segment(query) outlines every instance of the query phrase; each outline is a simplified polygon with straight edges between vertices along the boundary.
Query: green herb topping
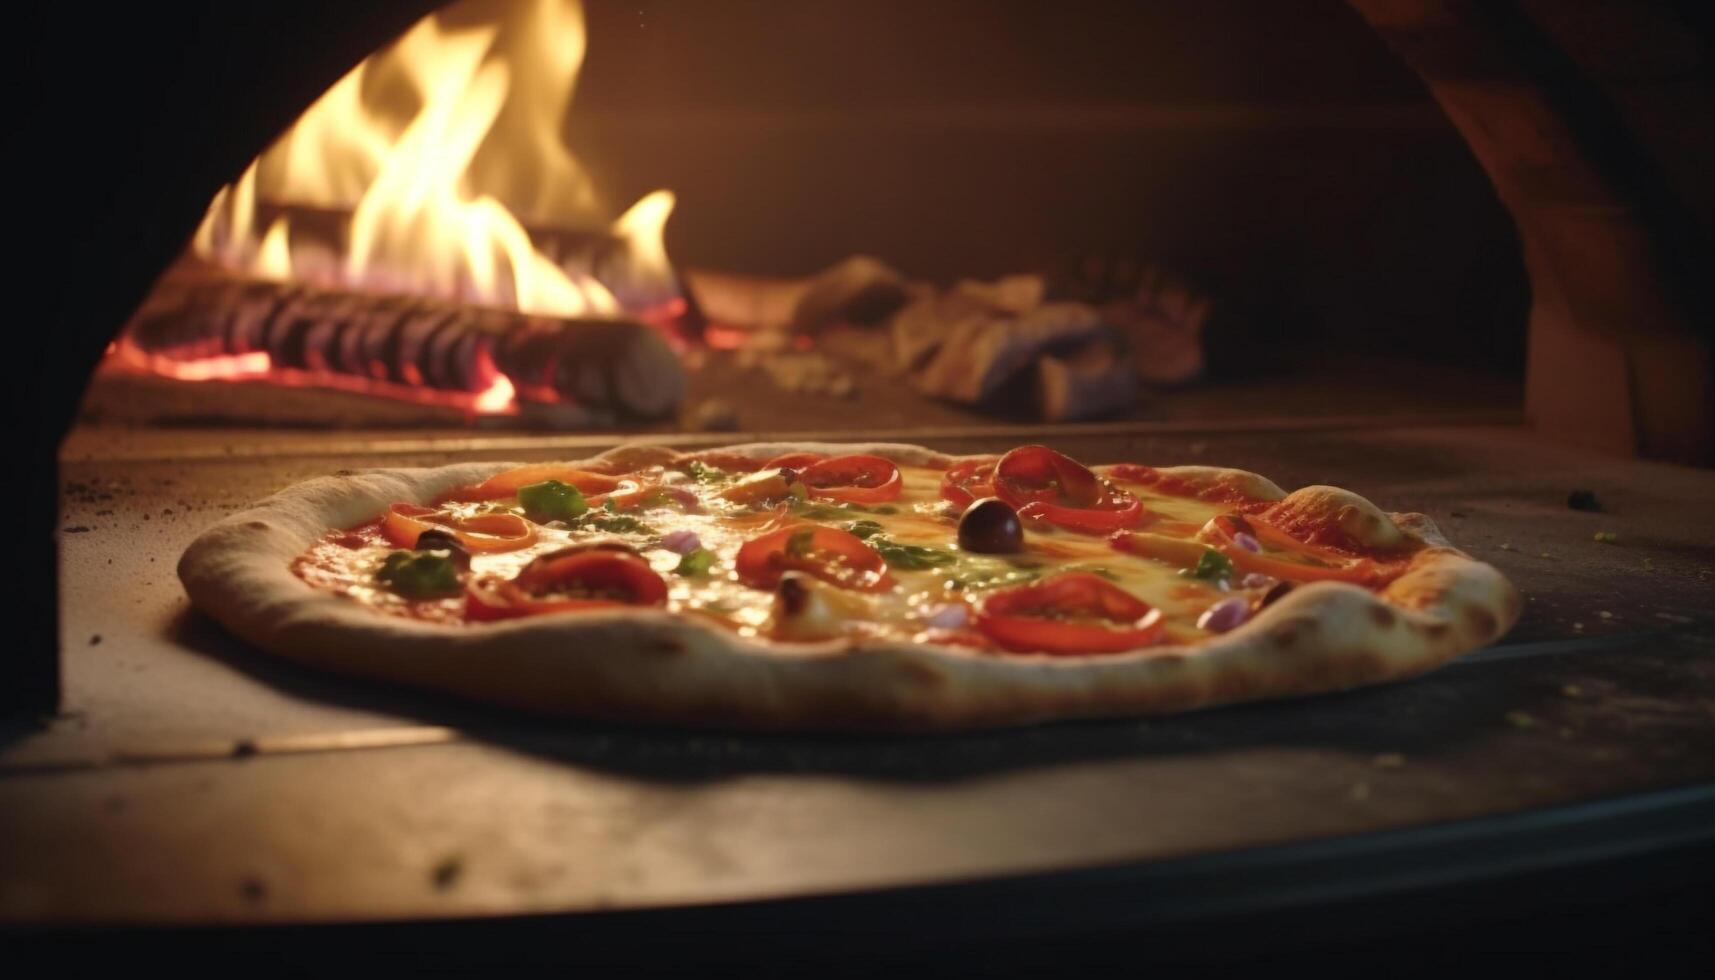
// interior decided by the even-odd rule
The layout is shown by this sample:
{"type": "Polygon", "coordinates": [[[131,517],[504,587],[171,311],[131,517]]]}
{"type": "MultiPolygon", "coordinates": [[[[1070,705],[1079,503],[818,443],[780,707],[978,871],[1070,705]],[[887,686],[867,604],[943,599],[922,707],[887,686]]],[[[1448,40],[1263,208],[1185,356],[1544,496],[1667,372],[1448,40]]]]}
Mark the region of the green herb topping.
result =
{"type": "Polygon", "coordinates": [[[456,565],[447,555],[426,551],[410,551],[400,550],[389,553],[375,573],[375,578],[397,594],[410,599],[422,599],[456,595],[462,590],[456,565]]]}
{"type": "Polygon", "coordinates": [[[892,568],[907,570],[921,570],[954,564],[958,559],[953,553],[940,549],[899,543],[879,534],[868,537],[868,542],[892,568]]]}
{"type": "Polygon", "coordinates": [[[1195,567],[1181,570],[1179,574],[1186,577],[1215,581],[1232,577],[1235,570],[1231,561],[1225,556],[1212,549],[1204,551],[1195,567]]]}
{"type": "Polygon", "coordinates": [[[549,480],[541,483],[526,485],[518,489],[518,499],[526,514],[532,519],[540,522],[551,520],[569,520],[584,514],[589,508],[581,492],[575,487],[557,480],[549,480]]]}
{"type": "Polygon", "coordinates": [[[880,533],[884,530],[882,525],[872,520],[857,520],[845,526],[848,532],[861,539],[868,539],[880,533]]]}
{"type": "Polygon", "coordinates": [[[707,575],[713,564],[716,556],[711,550],[699,548],[684,555],[673,572],[684,577],[707,575]]]}

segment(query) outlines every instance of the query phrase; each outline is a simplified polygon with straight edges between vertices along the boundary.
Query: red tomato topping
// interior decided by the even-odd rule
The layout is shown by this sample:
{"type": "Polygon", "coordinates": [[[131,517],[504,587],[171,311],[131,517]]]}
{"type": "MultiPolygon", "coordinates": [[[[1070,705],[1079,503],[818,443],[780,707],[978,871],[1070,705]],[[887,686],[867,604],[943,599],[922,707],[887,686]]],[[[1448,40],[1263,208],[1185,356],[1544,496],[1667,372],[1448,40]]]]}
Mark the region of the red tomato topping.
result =
{"type": "Polygon", "coordinates": [[[1102,503],[1107,493],[1092,471],[1069,457],[1043,446],[1023,446],[1010,451],[1001,458],[994,470],[995,494],[1015,508],[1037,501],[1073,508],[1088,508],[1102,503]]]}
{"type": "Polygon", "coordinates": [[[1106,474],[1113,479],[1145,485],[1162,494],[1200,499],[1211,502],[1241,505],[1239,509],[1248,511],[1268,506],[1271,502],[1254,500],[1233,482],[1194,483],[1181,477],[1165,474],[1152,467],[1140,464],[1124,463],[1106,467],[1106,474]]]}
{"type": "MultiPolygon", "coordinates": [[[[903,480],[898,466],[886,458],[870,455],[846,455],[816,462],[803,470],[801,476],[810,496],[863,504],[884,502],[897,499],[903,491],[903,480]]],[[[777,461],[769,465],[786,465],[777,461]]]]}
{"type": "Polygon", "coordinates": [[[891,586],[892,580],[885,562],[877,552],[854,535],[837,529],[806,524],[796,524],[780,528],[746,542],[737,553],[736,568],[740,581],[755,588],[772,589],[777,586],[783,573],[789,570],[800,570],[841,587],[869,591],[883,590],[891,586]]]}
{"type": "Polygon", "coordinates": [[[1063,507],[1039,501],[1029,503],[1020,508],[1018,512],[1021,518],[1047,521],[1066,529],[1089,534],[1104,534],[1137,526],[1148,513],[1137,498],[1122,491],[1114,491],[1103,506],[1084,508],[1063,507]]]}
{"type": "Polygon", "coordinates": [[[1080,533],[1103,534],[1136,526],[1144,519],[1146,511],[1134,495],[1109,488],[1088,468],[1064,455],[1042,446],[1026,446],[1013,450],[1001,458],[995,469],[994,486],[997,495],[1016,508],[1022,518],[1043,520],[1080,533]]]}
{"type": "Polygon", "coordinates": [[[1097,575],[1085,572],[1067,572],[1033,583],[992,593],[983,599],[978,609],[976,624],[979,630],[1000,646],[1012,651],[1066,654],[1122,652],[1158,643],[1163,631],[1161,612],[1097,575]]]}
{"type": "Polygon", "coordinates": [[[1406,560],[1380,561],[1367,557],[1355,557],[1333,549],[1300,541],[1277,528],[1259,521],[1248,521],[1236,515],[1223,515],[1212,519],[1208,526],[1219,551],[1241,570],[1265,574],[1295,582],[1305,582],[1326,580],[1347,582],[1371,588],[1379,587],[1404,572],[1406,560]],[[1238,544],[1234,536],[1241,532],[1250,534],[1260,543],[1268,544],[1284,551],[1310,557],[1321,564],[1309,564],[1250,550],[1238,544]]]}
{"type": "Polygon", "coordinates": [[[423,532],[435,528],[449,531],[470,552],[500,552],[516,550],[527,546],[536,540],[535,527],[523,518],[511,513],[482,514],[465,516],[407,503],[396,503],[390,506],[381,523],[382,533],[392,545],[402,548],[414,548],[418,538],[423,532]]]}
{"type": "Polygon", "coordinates": [[[962,510],[978,499],[995,495],[993,476],[997,458],[987,457],[962,462],[947,470],[943,477],[940,490],[942,498],[952,502],[962,510]]]}
{"type": "Polygon", "coordinates": [[[620,486],[620,479],[614,476],[576,469],[557,463],[529,465],[502,472],[475,486],[456,490],[447,498],[461,500],[488,500],[512,497],[522,486],[554,480],[573,486],[584,494],[607,493],[620,486]]]}
{"type": "Polygon", "coordinates": [[[476,577],[467,586],[467,618],[483,621],[531,616],[554,612],[630,606],[658,606],[666,603],[669,587],[644,559],[629,551],[613,547],[571,548],[532,560],[514,579],[504,580],[491,576],[476,577]]]}

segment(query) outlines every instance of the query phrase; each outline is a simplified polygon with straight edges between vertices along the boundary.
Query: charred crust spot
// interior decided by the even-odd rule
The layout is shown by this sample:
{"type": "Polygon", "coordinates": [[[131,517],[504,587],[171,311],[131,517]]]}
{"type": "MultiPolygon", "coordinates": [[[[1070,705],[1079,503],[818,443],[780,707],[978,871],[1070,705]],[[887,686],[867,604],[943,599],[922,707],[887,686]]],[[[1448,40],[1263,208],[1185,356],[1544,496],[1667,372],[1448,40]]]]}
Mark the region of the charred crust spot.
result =
{"type": "Polygon", "coordinates": [[[1435,621],[1424,626],[1423,630],[1426,636],[1432,639],[1438,639],[1447,635],[1451,629],[1450,624],[1444,621],[1435,621]]]}
{"type": "Polygon", "coordinates": [[[937,688],[944,687],[947,682],[947,677],[942,671],[926,663],[915,660],[904,660],[900,665],[900,672],[913,683],[926,688],[937,688]]]}
{"type": "Polygon", "coordinates": [[[1276,627],[1269,633],[1270,640],[1278,646],[1283,648],[1290,647],[1295,644],[1302,634],[1310,632],[1315,626],[1314,621],[1301,620],[1291,620],[1276,627]]]}
{"type": "Polygon", "coordinates": [[[684,642],[676,638],[658,638],[652,645],[653,649],[661,654],[673,656],[681,655],[687,652],[687,647],[684,642]]]}
{"type": "Polygon", "coordinates": [[[1369,610],[1370,617],[1377,627],[1387,629],[1394,625],[1396,618],[1392,610],[1382,605],[1372,605],[1369,610]]]}
{"type": "Polygon", "coordinates": [[[266,531],[270,529],[270,525],[263,521],[259,520],[253,520],[248,522],[244,525],[247,529],[255,531],[266,531]]]}

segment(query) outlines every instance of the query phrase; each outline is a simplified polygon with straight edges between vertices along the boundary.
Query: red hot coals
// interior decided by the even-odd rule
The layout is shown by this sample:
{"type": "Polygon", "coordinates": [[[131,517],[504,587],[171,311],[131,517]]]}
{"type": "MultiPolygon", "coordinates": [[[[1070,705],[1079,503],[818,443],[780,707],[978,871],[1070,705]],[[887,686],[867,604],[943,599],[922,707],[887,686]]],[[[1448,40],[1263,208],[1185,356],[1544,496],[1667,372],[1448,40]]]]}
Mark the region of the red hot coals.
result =
{"type": "Polygon", "coordinates": [[[255,377],[312,384],[322,381],[347,389],[355,383],[376,394],[406,397],[418,391],[468,396],[474,412],[508,412],[519,403],[571,403],[617,417],[660,418],[673,412],[683,397],[686,379],[676,354],[660,330],[629,319],[566,319],[463,304],[422,296],[393,296],[270,281],[222,278],[185,282],[163,282],[129,324],[115,349],[121,359],[157,373],[188,379],[255,377]]]}

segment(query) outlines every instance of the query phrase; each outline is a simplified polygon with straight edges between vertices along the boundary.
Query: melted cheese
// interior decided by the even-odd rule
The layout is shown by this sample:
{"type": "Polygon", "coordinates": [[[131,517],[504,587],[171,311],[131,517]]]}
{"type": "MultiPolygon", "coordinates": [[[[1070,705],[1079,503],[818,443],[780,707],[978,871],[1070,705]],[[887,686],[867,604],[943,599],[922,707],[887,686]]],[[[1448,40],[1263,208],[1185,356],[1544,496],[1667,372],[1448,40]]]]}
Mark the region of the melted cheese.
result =
{"type": "MultiPolygon", "coordinates": [[[[939,495],[941,470],[902,466],[903,496],[885,505],[855,507],[820,501],[774,504],[735,502],[722,494],[734,481],[695,484],[672,472],[643,474],[644,479],[691,489],[703,503],[695,509],[670,500],[622,513],[643,525],[636,530],[604,530],[595,525],[608,518],[596,511],[571,527],[555,521],[541,527],[538,541],[518,551],[472,555],[472,573],[511,577],[537,556],[579,541],[619,538],[635,547],[669,585],[668,610],[703,615],[742,635],[780,638],[840,635],[955,642],[962,646],[985,645],[979,636],[959,623],[961,611],[991,592],[1071,568],[1095,572],[1163,612],[1169,640],[1187,643],[1210,635],[1195,625],[1200,614],[1229,595],[1215,582],[1189,577],[1180,565],[1115,550],[1104,537],[1038,525],[1027,526],[1023,553],[1001,556],[969,554],[957,548],[957,517],[939,495]],[[872,521],[882,529],[870,540],[933,549],[944,563],[918,569],[892,564],[893,588],[878,593],[815,598],[814,624],[785,622],[775,594],[743,585],[734,570],[735,557],[742,543],[788,523],[808,520],[846,530],[855,521],[872,521]],[[660,536],[677,531],[691,531],[717,558],[708,575],[676,575],[681,556],[660,546],[660,536]]],[[[374,572],[393,549],[373,522],[352,530],[332,532],[297,560],[293,569],[312,586],[342,594],[383,612],[449,623],[464,622],[464,597],[411,601],[375,582],[374,572]]],[[[1178,538],[1190,538],[1211,518],[1230,511],[1232,505],[1164,494],[1130,482],[1121,484],[1158,517],[1150,529],[1167,528],[1178,538]]],[[[447,505],[463,514],[494,507],[515,509],[515,500],[491,503],[447,505]]],[[[837,587],[816,583],[818,591],[837,587]]]]}

